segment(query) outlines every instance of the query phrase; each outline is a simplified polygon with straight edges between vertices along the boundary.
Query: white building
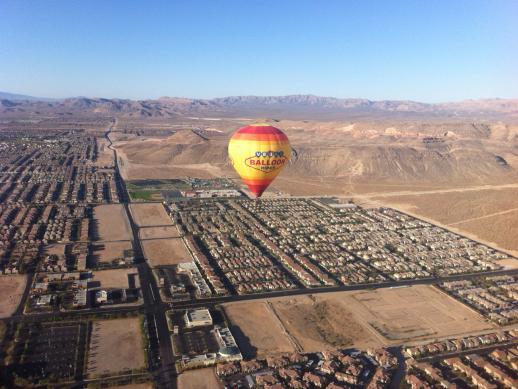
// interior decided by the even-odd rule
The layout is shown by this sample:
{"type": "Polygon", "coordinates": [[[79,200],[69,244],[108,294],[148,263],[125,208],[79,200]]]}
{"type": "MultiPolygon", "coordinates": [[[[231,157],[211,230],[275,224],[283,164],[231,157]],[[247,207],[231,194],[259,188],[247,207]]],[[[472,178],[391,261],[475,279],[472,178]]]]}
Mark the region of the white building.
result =
{"type": "Polygon", "coordinates": [[[202,326],[212,326],[213,322],[212,318],[208,309],[193,309],[191,310],[187,310],[184,316],[185,323],[187,328],[190,328],[202,326]]]}
{"type": "Polygon", "coordinates": [[[108,297],[107,291],[103,290],[101,290],[96,292],[96,302],[99,304],[107,303],[108,297]]]}

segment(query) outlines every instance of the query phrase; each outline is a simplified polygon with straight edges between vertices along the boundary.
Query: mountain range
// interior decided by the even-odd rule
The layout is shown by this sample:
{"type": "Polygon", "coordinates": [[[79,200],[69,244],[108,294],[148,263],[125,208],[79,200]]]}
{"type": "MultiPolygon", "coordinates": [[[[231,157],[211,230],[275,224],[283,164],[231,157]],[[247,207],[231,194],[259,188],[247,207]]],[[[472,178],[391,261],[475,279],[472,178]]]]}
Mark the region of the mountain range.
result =
{"type": "Polygon", "coordinates": [[[172,117],[188,115],[226,117],[245,116],[261,116],[306,119],[345,119],[365,116],[402,118],[407,117],[448,117],[457,118],[468,117],[476,119],[485,118],[507,118],[518,119],[518,99],[486,99],[434,104],[405,100],[386,100],[376,101],[365,99],[325,97],[309,95],[265,96],[236,96],[208,99],[199,99],[164,97],[158,99],[140,100],[76,97],[57,100],[0,92],[0,114],[73,114],[116,115],[124,117],[172,117]]]}

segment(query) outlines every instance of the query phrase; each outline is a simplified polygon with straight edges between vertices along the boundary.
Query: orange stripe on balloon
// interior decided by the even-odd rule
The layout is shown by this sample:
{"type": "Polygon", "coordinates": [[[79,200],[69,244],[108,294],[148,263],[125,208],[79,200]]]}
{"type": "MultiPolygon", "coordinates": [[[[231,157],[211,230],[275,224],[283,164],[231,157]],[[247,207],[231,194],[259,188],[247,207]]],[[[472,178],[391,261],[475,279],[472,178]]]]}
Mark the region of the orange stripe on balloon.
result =
{"type": "Polygon", "coordinates": [[[251,126],[246,126],[238,130],[237,133],[243,133],[262,134],[282,134],[282,131],[281,131],[275,127],[271,126],[259,126],[249,125],[251,126]]]}

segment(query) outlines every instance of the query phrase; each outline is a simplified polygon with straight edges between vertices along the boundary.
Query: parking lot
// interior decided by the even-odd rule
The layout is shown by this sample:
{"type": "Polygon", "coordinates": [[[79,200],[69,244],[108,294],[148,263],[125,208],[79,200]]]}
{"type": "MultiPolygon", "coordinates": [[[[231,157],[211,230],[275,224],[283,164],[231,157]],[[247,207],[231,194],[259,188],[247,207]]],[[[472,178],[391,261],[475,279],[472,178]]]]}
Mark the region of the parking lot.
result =
{"type": "Polygon", "coordinates": [[[20,362],[17,368],[17,373],[23,377],[31,377],[39,379],[79,379],[83,373],[84,360],[88,329],[88,323],[43,323],[39,324],[31,324],[30,328],[22,325],[20,332],[25,335],[19,338],[24,340],[18,345],[20,362]]]}

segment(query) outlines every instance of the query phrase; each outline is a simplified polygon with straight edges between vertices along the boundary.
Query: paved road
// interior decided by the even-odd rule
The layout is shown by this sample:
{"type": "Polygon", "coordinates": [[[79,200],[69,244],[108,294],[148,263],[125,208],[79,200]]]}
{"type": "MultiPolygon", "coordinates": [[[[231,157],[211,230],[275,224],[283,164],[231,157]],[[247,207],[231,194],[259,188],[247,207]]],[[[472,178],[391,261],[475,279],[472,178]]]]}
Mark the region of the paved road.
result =
{"type": "Polygon", "coordinates": [[[269,298],[290,296],[337,292],[344,291],[352,291],[373,289],[388,288],[403,287],[415,285],[429,285],[443,282],[476,278],[482,276],[510,275],[514,275],[518,274],[518,269],[511,269],[507,270],[503,270],[480,273],[465,274],[436,278],[427,278],[367,284],[358,284],[342,286],[313,288],[287,290],[247,295],[237,295],[217,297],[192,301],[174,302],[174,309],[183,309],[232,302],[262,299],[269,298]]]}
{"type": "Polygon", "coordinates": [[[444,353],[422,358],[417,358],[417,361],[422,362],[427,362],[432,363],[440,361],[444,359],[463,356],[471,354],[474,354],[490,352],[496,349],[512,347],[518,345],[518,340],[510,340],[512,341],[496,344],[494,344],[482,347],[459,351],[448,353],[444,353]]]}
{"type": "MultiPolygon", "coordinates": [[[[176,360],[173,354],[169,330],[166,322],[165,311],[170,307],[161,301],[159,291],[149,265],[145,259],[139,235],[139,227],[135,222],[129,208],[130,198],[124,181],[120,173],[117,152],[113,147],[109,135],[117,123],[115,121],[105,134],[109,147],[114,153],[115,166],[119,198],[125,209],[133,235],[133,247],[135,260],[137,265],[144,302],[144,308],[148,322],[150,340],[150,346],[159,350],[152,350],[152,358],[155,353],[160,357],[160,366],[156,369],[152,366],[155,382],[159,387],[168,388],[176,388],[177,384],[176,379],[177,373],[175,364],[176,360]]],[[[150,361],[153,366],[153,361],[150,361]]]]}

